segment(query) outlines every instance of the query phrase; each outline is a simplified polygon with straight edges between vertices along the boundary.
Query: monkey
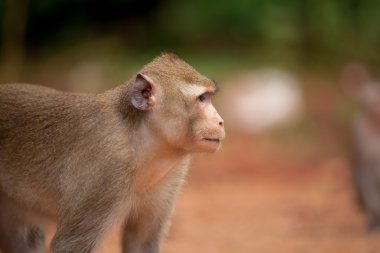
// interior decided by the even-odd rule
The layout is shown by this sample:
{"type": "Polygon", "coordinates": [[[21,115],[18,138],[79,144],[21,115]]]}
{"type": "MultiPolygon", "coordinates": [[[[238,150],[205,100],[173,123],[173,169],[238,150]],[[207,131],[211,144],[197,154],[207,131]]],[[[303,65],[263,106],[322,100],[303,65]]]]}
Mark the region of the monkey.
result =
{"type": "Polygon", "coordinates": [[[380,84],[373,80],[367,69],[361,63],[350,63],[343,69],[342,80],[343,87],[347,94],[359,104],[359,109],[352,121],[352,140],[353,148],[352,153],[353,175],[353,179],[360,206],[363,208],[368,218],[368,227],[369,231],[375,231],[380,232],[380,84]]]}
{"type": "Polygon", "coordinates": [[[112,225],[121,224],[122,249],[124,253],[158,253],[162,242],[167,232],[176,197],[184,181],[191,158],[196,153],[214,153],[219,149],[225,136],[224,122],[210,100],[217,91],[216,83],[198,72],[174,53],[163,53],[145,66],[127,82],[114,88],[98,94],[71,93],[29,84],[0,84],[0,247],[3,253],[21,253],[48,252],[43,244],[45,233],[44,221],[56,222],[57,228],[48,250],[54,253],[93,253],[101,239],[112,225]]]}

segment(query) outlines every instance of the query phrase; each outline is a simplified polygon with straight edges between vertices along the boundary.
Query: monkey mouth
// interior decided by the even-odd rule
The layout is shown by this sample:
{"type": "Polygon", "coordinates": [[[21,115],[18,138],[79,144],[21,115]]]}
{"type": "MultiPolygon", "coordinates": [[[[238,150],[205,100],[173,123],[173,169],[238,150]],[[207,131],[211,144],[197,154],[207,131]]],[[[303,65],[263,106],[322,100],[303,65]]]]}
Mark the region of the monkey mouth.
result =
{"type": "Polygon", "coordinates": [[[220,142],[220,139],[218,138],[202,138],[206,141],[208,141],[218,143],[220,142]]]}

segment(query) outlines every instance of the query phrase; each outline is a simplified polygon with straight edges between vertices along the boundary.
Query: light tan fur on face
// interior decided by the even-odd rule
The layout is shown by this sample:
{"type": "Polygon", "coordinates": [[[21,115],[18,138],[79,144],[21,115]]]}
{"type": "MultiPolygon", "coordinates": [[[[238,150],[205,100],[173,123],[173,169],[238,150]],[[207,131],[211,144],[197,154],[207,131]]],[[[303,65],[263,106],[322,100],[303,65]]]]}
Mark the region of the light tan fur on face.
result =
{"type": "Polygon", "coordinates": [[[194,99],[198,96],[209,90],[205,87],[200,85],[192,84],[194,85],[189,84],[185,86],[180,90],[180,91],[183,96],[189,98],[194,98],[194,99]]]}

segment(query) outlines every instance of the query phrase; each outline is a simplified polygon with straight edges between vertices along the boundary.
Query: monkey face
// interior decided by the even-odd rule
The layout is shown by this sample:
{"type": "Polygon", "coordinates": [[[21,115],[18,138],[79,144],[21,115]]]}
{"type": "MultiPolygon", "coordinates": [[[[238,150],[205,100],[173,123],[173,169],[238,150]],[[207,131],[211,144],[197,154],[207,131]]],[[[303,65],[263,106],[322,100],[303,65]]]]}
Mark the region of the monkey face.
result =
{"type": "Polygon", "coordinates": [[[188,152],[214,152],[218,150],[222,141],[225,137],[224,122],[214,107],[211,100],[216,91],[216,86],[214,82],[204,77],[198,78],[198,82],[195,84],[176,79],[172,82],[166,82],[165,85],[159,83],[145,74],[138,74],[135,82],[132,100],[132,104],[139,110],[148,111],[146,121],[148,126],[156,136],[171,147],[188,152]]]}
{"type": "Polygon", "coordinates": [[[211,100],[216,91],[215,85],[211,85],[210,87],[204,86],[200,86],[192,87],[193,92],[187,94],[188,98],[188,103],[189,113],[191,116],[190,125],[189,123],[191,133],[189,150],[196,152],[214,152],[219,149],[221,141],[225,138],[224,120],[223,120],[214,107],[211,100]]]}
{"type": "Polygon", "coordinates": [[[161,134],[162,138],[172,146],[189,152],[214,152],[218,150],[222,141],[225,137],[225,132],[223,120],[214,107],[212,103],[211,99],[216,90],[214,84],[207,86],[182,83],[170,89],[158,93],[165,98],[158,100],[157,106],[152,110],[151,119],[151,124],[156,130],[156,132],[161,134]]]}

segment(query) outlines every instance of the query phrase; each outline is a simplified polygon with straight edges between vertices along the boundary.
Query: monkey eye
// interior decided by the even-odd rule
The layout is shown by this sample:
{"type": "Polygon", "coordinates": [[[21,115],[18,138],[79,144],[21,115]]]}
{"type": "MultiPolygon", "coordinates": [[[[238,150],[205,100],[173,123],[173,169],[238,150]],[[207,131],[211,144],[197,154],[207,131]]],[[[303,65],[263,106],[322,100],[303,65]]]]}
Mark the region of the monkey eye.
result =
{"type": "Polygon", "coordinates": [[[206,92],[207,93],[204,93],[197,97],[197,100],[200,102],[204,102],[210,98],[210,93],[206,92]]]}

